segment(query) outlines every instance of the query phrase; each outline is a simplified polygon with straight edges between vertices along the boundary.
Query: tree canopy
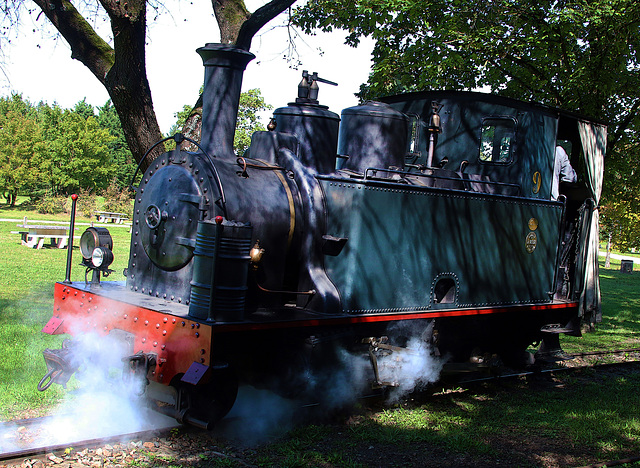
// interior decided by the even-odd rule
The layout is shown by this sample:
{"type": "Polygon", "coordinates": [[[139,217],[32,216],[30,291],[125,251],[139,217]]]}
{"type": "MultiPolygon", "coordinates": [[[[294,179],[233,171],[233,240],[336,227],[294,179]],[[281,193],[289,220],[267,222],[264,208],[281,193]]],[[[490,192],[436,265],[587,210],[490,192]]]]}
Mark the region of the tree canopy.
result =
{"type": "MultiPolygon", "coordinates": [[[[633,0],[542,0],[502,0],[478,3],[455,0],[434,0],[427,2],[412,0],[349,0],[342,2],[331,0],[311,0],[295,12],[294,21],[308,33],[316,29],[328,31],[338,28],[348,30],[347,43],[354,45],[364,36],[374,38],[373,67],[368,82],[361,87],[361,99],[369,99],[400,92],[442,88],[468,90],[485,88],[495,93],[523,100],[531,100],[603,120],[608,124],[608,146],[603,204],[617,203],[623,207],[610,212],[640,212],[638,175],[640,156],[640,64],[640,4],[633,0]]],[[[640,243],[640,232],[636,232],[636,243],[640,243]]]]}

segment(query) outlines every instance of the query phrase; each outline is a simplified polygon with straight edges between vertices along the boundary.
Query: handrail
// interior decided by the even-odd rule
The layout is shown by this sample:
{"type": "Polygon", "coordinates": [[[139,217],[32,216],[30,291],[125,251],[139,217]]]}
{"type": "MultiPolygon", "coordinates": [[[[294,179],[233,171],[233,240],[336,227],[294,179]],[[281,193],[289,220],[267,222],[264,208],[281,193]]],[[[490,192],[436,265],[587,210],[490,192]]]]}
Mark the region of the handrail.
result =
{"type": "Polygon", "coordinates": [[[520,193],[520,186],[517,184],[483,180],[470,179],[450,177],[436,174],[427,174],[410,172],[399,170],[369,167],[364,171],[364,181],[371,180],[380,180],[380,178],[374,179],[375,175],[370,176],[368,175],[369,171],[377,173],[378,172],[393,174],[397,174],[407,176],[407,175],[442,180],[448,180],[460,182],[469,182],[478,183],[496,186],[516,188],[520,193]]]}

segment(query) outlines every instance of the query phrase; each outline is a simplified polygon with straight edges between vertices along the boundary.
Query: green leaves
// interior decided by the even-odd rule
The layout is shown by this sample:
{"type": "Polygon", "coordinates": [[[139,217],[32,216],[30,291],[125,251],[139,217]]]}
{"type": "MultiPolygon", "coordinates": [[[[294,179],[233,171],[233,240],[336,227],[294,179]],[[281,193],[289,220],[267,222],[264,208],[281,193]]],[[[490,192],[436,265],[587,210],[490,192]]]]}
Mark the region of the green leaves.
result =
{"type": "Polygon", "coordinates": [[[111,146],[116,139],[108,129],[102,128],[91,106],[82,101],[77,104],[74,110],[65,110],[56,105],[52,106],[41,103],[37,107],[25,101],[18,94],[7,98],[0,98],[0,189],[11,201],[19,193],[27,193],[33,196],[47,192],[53,195],[67,194],[83,189],[105,189],[113,176],[116,159],[111,146]]]}

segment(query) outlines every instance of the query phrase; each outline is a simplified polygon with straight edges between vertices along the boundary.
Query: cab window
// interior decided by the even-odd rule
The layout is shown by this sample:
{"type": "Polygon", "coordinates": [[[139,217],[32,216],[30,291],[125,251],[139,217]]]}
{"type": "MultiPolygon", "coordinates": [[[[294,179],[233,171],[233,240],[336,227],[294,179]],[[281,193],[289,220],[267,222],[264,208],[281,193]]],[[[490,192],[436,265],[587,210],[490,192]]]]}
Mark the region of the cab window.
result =
{"type": "Polygon", "coordinates": [[[481,162],[499,163],[504,164],[511,162],[515,137],[516,121],[511,118],[489,118],[483,120],[482,124],[480,150],[479,158],[481,162]]]}

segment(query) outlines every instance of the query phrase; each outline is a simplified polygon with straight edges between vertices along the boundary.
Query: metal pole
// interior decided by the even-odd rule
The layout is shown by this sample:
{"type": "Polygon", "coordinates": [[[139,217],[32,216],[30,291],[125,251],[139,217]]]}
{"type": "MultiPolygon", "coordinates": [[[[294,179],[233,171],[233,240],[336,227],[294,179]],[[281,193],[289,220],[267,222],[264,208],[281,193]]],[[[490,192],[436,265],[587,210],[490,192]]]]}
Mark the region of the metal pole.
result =
{"type": "Polygon", "coordinates": [[[72,283],[70,279],[72,258],[73,242],[75,224],[76,202],[77,204],[78,194],[71,194],[72,206],[70,224],[70,229],[68,242],[67,249],[67,255],[66,272],[65,279],[62,283],[70,284],[72,283]]]}

